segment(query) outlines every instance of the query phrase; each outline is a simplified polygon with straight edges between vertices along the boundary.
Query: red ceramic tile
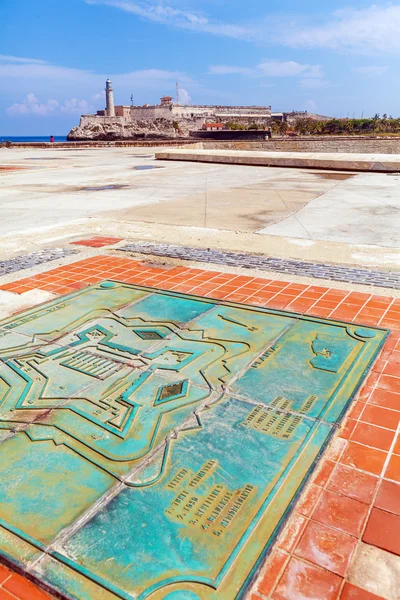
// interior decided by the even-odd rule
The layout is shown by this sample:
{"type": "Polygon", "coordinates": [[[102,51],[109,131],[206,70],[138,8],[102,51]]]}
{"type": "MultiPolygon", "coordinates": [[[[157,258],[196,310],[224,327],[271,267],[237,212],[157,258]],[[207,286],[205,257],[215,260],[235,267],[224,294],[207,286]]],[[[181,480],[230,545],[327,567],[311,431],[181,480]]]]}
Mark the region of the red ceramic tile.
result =
{"type": "Polygon", "coordinates": [[[51,600],[50,596],[31,582],[18,574],[14,573],[12,577],[6,581],[3,585],[4,588],[12,594],[13,594],[20,600],[51,600]]]}
{"type": "Polygon", "coordinates": [[[400,411],[400,394],[389,391],[377,388],[373,390],[367,402],[373,405],[383,407],[388,409],[400,411]]]}
{"type": "Polygon", "coordinates": [[[373,391],[373,388],[368,385],[363,385],[359,392],[357,396],[358,400],[364,403],[368,401],[373,391]]]}
{"type": "Polygon", "coordinates": [[[372,370],[378,372],[378,373],[382,373],[384,370],[387,361],[383,359],[377,359],[373,365],[372,368],[372,370]]]}
{"type": "Polygon", "coordinates": [[[395,514],[400,516],[400,485],[386,480],[382,480],[378,493],[374,503],[374,506],[378,508],[395,514]]]}
{"type": "Polygon", "coordinates": [[[347,446],[348,442],[340,437],[337,437],[332,440],[324,454],[325,459],[330,460],[334,462],[338,462],[343,454],[347,446]]]}
{"type": "Polygon", "coordinates": [[[331,491],[325,490],[322,495],[314,512],[312,518],[317,521],[333,527],[351,535],[359,536],[364,525],[368,512],[368,506],[360,501],[345,496],[341,496],[331,491]]]}
{"type": "Polygon", "coordinates": [[[371,447],[386,451],[390,449],[396,432],[393,431],[365,423],[359,422],[356,426],[351,436],[351,440],[371,447]]]}
{"type": "Polygon", "coordinates": [[[357,420],[359,419],[365,408],[365,403],[359,400],[354,402],[353,402],[347,415],[349,418],[357,420]]]}
{"type": "Polygon", "coordinates": [[[309,517],[313,511],[317,503],[322,492],[322,488],[310,483],[301,496],[296,506],[296,511],[301,514],[305,516],[309,517]]]}
{"type": "Polygon", "coordinates": [[[373,545],[382,549],[400,556],[400,516],[381,510],[377,508],[373,508],[362,539],[365,543],[373,545]]]}
{"type": "MultiPolygon", "coordinates": [[[[400,352],[394,350],[390,357],[389,361],[388,361],[384,370],[384,373],[398,377],[400,377],[400,352]]],[[[399,318],[400,320],[400,315],[399,318]]]]}
{"type": "Polygon", "coordinates": [[[386,458],[386,453],[380,450],[369,447],[350,441],[341,458],[341,462],[346,465],[352,467],[377,475],[381,475],[386,458]]]}
{"type": "Polygon", "coordinates": [[[371,371],[366,380],[365,379],[365,384],[369,386],[374,387],[377,385],[379,380],[381,376],[378,373],[371,371]]]}
{"type": "Polygon", "coordinates": [[[315,306],[310,309],[309,314],[323,318],[327,318],[330,316],[331,310],[330,308],[318,307],[315,306]]]}
{"type": "Polygon", "coordinates": [[[344,576],[346,573],[357,544],[356,538],[340,531],[314,521],[310,521],[307,526],[295,551],[295,555],[339,575],[344,576]]]}
{"type": "Polygon", "coordinates": [[[334,461],[324,460],[319,467],[317,471],[312,480],[314,484],[323,487],[327,484],[332,472],[335,467],[334,461]]]}
{"type": "Polygon", "coordinates": [[[288,555],[281,551],[274,549],[268,558],[260,574],[257,584],[257,591],[264,596],[269,596],[272,590],[275,586],[288,559],[288,555]]]}
{"type": "Polygon", "coordinates": [[[103,247],[109,245],[115,244],[121,241],[124,238],[98,237],[93,238],[80,240],[71,243],[71,244],[92,247],[103,247]]]}
{"type": "Polygon", "coordinates": [[[378,596],[351,584],[346,582],[343,588],[342,593],[339,600],[384,600],[382,597],[378,596]]]}
{"type": "Polygon", "coordinates": [[[378,426],[387,428],[396,431],[400,420],[400,411],[396,411],[387,409],[369,404],[364,407],[364,408],[360,417],[361,421],[370,423],[378,426]]]}
{"type": "Polygon", "coordinates": [[[11,594],[5,590],[0,588],[0,600],[17,600],[15,599],[20,600],[20,598],[15,596],[11,594]]]}
{"type": "Polygon", "coordinates": [[[400,482],[400,455],[392,455],[392,457],[391,457],[386,471],[384,477],[395,481],[400,482]]]}
{"type": "Polygon", "coordinates": [[[395,377],[390,375],[382,374],[379,379],[378,386],[380,389],[384,389],[390,391],[400,394],[400,377],[395,377]]]}
{"type": "Polygon", "coordinates": [[[357,421],[353,419],[349,418],[348,418],[344,420],[344,421],[340,426],[339,430],[339,434],[341,438],[346,439],[350,439],[357,425],[357,421]]]}
{"type": "Polygon", "coordinates": [[[335,574],[329,572],[314,565],[308,564],[297,558],[292,558],[287,566],[281,579],[272,596],[272,600],[336,600],[338,596],[342,583],[342,578],[335,574]]]}
{"type": "Polygon", "coordinates": [[[285,525],[276,542],[276,547],[287,552],[292,552],[298,541],[305,527],[307,522],[306,518],[296,512],[290,517],[290,519],[285,525]]]}
{"type": "Polygon", "coordinates": [[[329,481],[327,489],[342,495],[358,500],[367,504],[371,504],[379,479],[371,474],[366,473],[338,464],[329,481]]]}
{"type": "Polygon", "coordinates": [[[0,565],[0,585],[9,577],[12,575],[12,571],[11,571],[5,566],[1,564],[0,565]]]}

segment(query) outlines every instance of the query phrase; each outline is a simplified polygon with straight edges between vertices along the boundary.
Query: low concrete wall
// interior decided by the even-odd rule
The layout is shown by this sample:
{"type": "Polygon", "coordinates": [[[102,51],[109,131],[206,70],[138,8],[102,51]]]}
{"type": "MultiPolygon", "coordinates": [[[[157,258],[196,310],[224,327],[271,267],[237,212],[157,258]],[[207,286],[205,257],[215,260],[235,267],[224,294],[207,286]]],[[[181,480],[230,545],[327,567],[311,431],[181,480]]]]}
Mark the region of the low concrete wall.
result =
{"type": "Polygon", "coordinates": [[[350,137],[346,138],[338,137],[312,137],[308,138],[284,139],[274,139],[267,141],[234,141],[230,142],[222,141],[206,141],[197,147],[206,149],[237,150],[262,150],[270,152],[296,152],[327,153],[345,153],[368,154],[400,154],[400,137],[380,139],[376,138],[359,138],[350,137]]]}
{"type": "Polygon", "coordinates": [[[379,172],[387,173],[400,172],[400,155],[380,154],[356,154],[284,152],[265,152],[225,150],[197,150],[189,146],[181,149],[166,149],[156,152],[156,159],[165,160],[215,163],[272,167],[284,167],[331,170],[362,172],[379,172]]]}
{"type": "Polygon", "coordinates": [[[136,141],[132,140],[110,141],[88,141],[66,142],[56,142],[52,143],[48,142],[3,142],[0,144],[0,148],[36,148],[41,149],[45,148],[52,149],[61,149],[88,148],[130,147],[167,147],[171,146],[178,147],[187,146],[195,148],[199,147],[191,141],[186,139],[166,140],[159,139],[157,140],[140,140],[136,141]]]}
{"type": "Polygon", "coordinates": [[[221,141],[209,140],[197,141],[193,138],[178,138],[170,140],[133,140],[58,142],[53,143],[45,142],[2,142],[0,147],[21,148],[91,148],[120,147],[183,146],[195,149],[260,151],[275,152],[296,152],[362,154],[395,154],[400,155],[400,138],[381,139],[367,138],[317,138],[307,139],[303,138],[293,139],[273,139],[269,141],[221,141]]]}

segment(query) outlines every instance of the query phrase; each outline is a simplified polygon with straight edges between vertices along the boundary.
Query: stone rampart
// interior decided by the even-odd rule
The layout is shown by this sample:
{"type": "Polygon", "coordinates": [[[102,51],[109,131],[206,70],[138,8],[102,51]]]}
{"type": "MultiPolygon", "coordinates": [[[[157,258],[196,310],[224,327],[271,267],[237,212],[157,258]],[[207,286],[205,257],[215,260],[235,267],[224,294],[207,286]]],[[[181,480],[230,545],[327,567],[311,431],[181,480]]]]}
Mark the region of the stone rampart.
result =
{"type": "Polygon", "coordinates": [[[202,106],[180,105],[172,104],[168,106],[153,105],[149,106],[135,106],[131,107],[130,111],[132,119],[138,120],[171,119],[169,120],[206,118],[231,120],[236,119],[268,119],[271,115],[270,107],[250,106],[245,107],[241,106],[202,106]]]}
{"type": "Polygon", "coordinates": [[[111,125],[124,126],[127,121],[127,117],[117,116],[111,117],[95,115],[82,115],[80,119],[80,127],[90,126],[94,124],[105,125],[103,124],[111,125]]]}

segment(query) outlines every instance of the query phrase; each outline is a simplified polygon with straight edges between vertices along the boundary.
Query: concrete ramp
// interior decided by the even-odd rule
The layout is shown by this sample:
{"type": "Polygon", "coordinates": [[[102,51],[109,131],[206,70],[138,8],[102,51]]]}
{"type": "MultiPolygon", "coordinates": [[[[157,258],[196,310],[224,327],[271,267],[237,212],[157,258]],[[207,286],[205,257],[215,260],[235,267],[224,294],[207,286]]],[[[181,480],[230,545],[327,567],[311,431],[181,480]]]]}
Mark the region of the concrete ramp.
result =
{"type": "Polygon", "coordinates": [[[167,160],[217,163],[254,166],[282,167],[324,169],[346,171],[371,172],[400,172],[400,155],[386,154],[355,154],[331,153],[276,152],[226,150],[207,150],[176,149],[172,150],[164,150],[156,153],[156,159],[167,160]]]}

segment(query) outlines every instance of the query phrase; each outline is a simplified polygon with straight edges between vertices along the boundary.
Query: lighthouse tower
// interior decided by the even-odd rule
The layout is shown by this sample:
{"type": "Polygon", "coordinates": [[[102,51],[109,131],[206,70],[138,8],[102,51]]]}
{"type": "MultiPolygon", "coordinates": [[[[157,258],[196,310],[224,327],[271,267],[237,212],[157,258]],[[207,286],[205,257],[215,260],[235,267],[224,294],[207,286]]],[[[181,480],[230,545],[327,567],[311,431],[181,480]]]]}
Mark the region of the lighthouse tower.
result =
{"type": "Polygon", "coordinates": [[[106,116],[111,117],[115,117],[114,95],[111,81],[107,78],[105,92],[106,90],[106,116]]]}

